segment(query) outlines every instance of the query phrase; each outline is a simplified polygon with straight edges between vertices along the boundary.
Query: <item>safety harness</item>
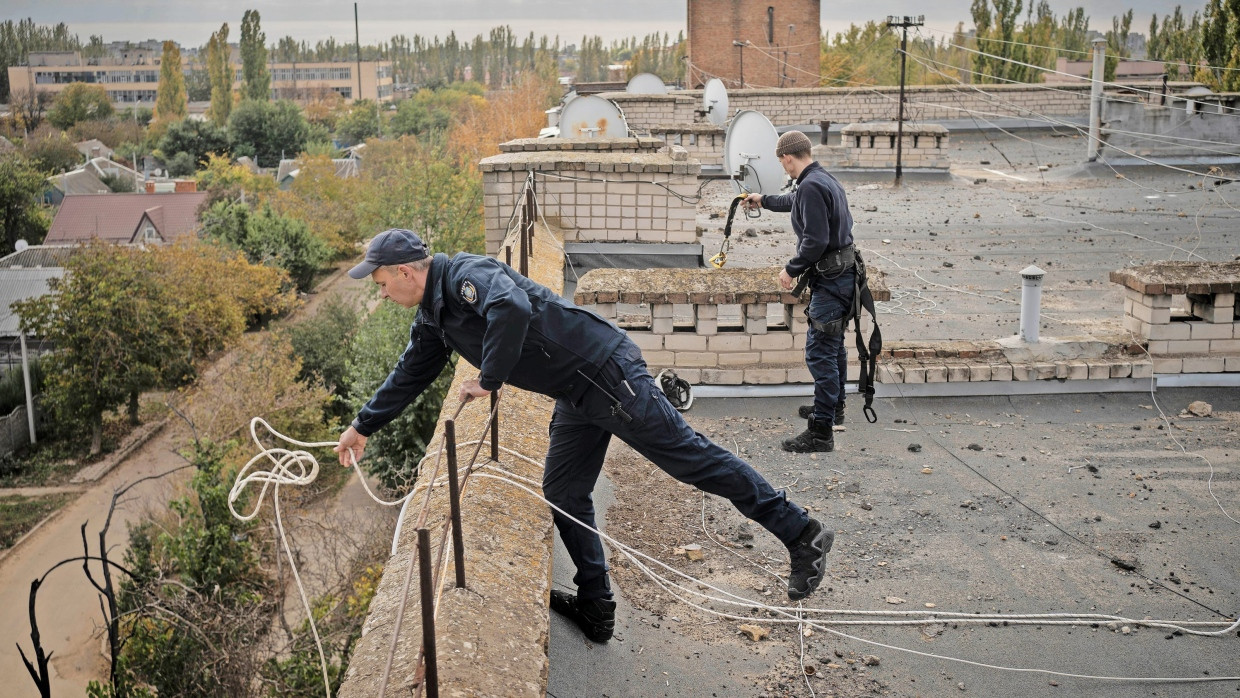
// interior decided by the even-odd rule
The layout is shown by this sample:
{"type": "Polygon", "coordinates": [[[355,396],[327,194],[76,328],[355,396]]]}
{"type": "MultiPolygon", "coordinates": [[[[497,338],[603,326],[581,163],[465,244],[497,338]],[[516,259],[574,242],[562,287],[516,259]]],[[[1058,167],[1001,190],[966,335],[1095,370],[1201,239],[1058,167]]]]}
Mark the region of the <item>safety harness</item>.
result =
{"type": "Polygon", "coordinates": [[[828,252],[800,276],[792,294],[797,298],[816,277],[835,278],[851,269],[855,269],[853,301],[844,315],[836,320],[826,323],[819,322],[810,316],[808,306],[804,312],[811,326],[828,336],[839,336],[844,334],[847,323],[852,320],[854,325],[860,369],[858,387],[865,400],[863,411],[868,422],[876,423],[877,416],[872,406],[875,392],[874,386],[877,358],[882,349],[882,340],[873,297],[869,288],[865,264],[860,252],[853,244],[828,252]],[[867,344],[861,332],[860,321],[862,307],[873,317],[873,330],[867,344]]]}

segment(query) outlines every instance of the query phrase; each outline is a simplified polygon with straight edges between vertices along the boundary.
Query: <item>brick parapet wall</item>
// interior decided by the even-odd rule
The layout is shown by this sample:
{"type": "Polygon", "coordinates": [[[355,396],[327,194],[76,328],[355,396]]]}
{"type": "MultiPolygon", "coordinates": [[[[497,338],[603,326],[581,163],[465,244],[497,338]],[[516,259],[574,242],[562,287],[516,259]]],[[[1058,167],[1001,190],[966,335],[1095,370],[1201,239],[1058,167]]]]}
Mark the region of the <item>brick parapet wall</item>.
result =
{"type": "MultiPolygon", "coordinates": [[[[778,287],[779,267],[764,269],[663,269],[645,270],[595,269],[580,278],[574,301],[623,327],[640,348],[653,371],[670,367],[690,383],[723,385],[805,383],[813,382],[803,360],[808,326],[804,313],[809,297],[795,297],[778,287]],[[638,309],[625,313],[626,306],[638,309]]],[[[890,299],[881,270],[869,268],[869,286],[876,299],[890,299]]],[[[862,315],[862,333],[870,334],[869,315],[862,315]]]]}
{"type": "MultiPolygon", "coordinates": [[[[530,172],[535,172],[536,197],[541,217],[563,230],[566,242],[630,242],[691,243],[696,241],[696,207],[688,202],[697,193],[700,163],[690,158],[683,148],[628,150],[631,141],[638,143],[642,139],[611,139],[624,150],[563,149],[560,139],[537,139],[552,141],[546,150],[535,150],[515,149],[483,160],[480,166],[483,176],[483,199],[487,254],[497,254],[530,172]]],[[[657,140],[645,139],[647,147],[657,140]]]]}
{"type": "Polygon", "coordinates": [[[836,154],[835,161],[840,166],[866,168],[895,168],[897,139],[901,146],[901,165],[907,168],[922,168],[947,169],[950,165],[947,148],[949,141],[948,130],[944,127],[932,124],[905,123],[901,134],[897,123],[885,122],[874,122],[862,124],[850,124],[841,130],[841,146],[830,151],[836,154]]]}
{"type": "Polygon", "coordinates": [[[1240,372],[1240,308],[1235,301],[1240,289],[1240,262],[1162,262],[1110,272],[1110,280],[1124,287],[1124,327],[1146,343],[1157,373],[1207,373],[1240,372]]]}
{"type": "MultiPolygon", "coordinates": [[[[970,110],[985,113],[988,117],[1083,116],[1089,113],[1090,85],[1084,81],[1079,84],[1056,85],[1052,88],[1044,85],[985,85],[976,90],[952,86],[912,86],[906,88],[906,118],[916,121],[961,119],[970,117],[970,110]]],[[[876,120],[895,121],[900,89],[891,85],[859,88],[764,89],[729,89],[729,116],[742,109],[762,112],[777,126],[816,124],[823,120],[835,123],[857,123],[876,120]]],[[[701,108],[701,90],[685,90],[666,95],[631,95],[620,91],[599,95],[612,100],[622,109],[630,130],[645,134],[656,126],[703,121],[694,111],[701,108]]],[[[1151,91],[1161,90],[1161,83],[1133,83],[1134,88],[1151,91]]],[[[1169,90],[1177,93],[1197,83],[1169,83],[1169,90]]],[[[1136,96],[1137,101],[1149,101],[1150,95],[1142,93],[1136,96]]]]}
{"type": "Polygon", "coordinates": [[[659,126],[649,129],[652,136],[669,146],[679,146],[685,149],[690,157],[699,161],[703,167],[722,167],[725,133],[725,128],[709,124],[679,124],[667,126],[659,126]]]}

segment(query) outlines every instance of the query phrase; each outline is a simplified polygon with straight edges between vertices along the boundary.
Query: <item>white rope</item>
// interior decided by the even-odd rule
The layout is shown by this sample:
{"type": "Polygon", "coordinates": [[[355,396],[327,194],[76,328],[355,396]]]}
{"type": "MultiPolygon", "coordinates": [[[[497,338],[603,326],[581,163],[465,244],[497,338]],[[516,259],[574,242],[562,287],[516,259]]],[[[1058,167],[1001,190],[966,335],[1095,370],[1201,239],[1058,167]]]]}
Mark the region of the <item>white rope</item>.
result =
{"type": "MultiPolygon", "coordinates": [[[[987,622],[1007,620],[1009,624],[1021,624],[1012,618],[1022,619],[1025,624],[1093,624],[1102,619],[1115,622],[1177,629],[1187,634],[1217,636],[1228,633],[1240,626],[1240,619],[1228,627],[1215,631],[1197,631],[1184,627],[1202,622],[1185,622],[1174,624],[1165,621],[1141,620],[1095,614],[1026,614],[1014,616],[1001,614],[987,616],[925,612],[856,611],[823,609],[803,609],[808,613],[831,614],[862,614],[885,615],[922,613],[925,617],[919,620],[903,621],[807,621],[800,617],[801,608],[773,606],[735,595],[680,571],[654,558],[629,547],[604,533],[585,524],[553,504],[532,489],[509,477],[476,472],[479,477],[497,480],[518,488],[539,499],[576,524],[594,532],[624,554],[638,568],[659,586],[683,603],[709,614],[733,620],[791,624],[803,623],[841,637],[888,649],[939,659],[999,670],[1024,673],[1039,673],[1064,677],[1116,682],[1185,683],[1240,681],[1240,676],[1214,677],[1134,677],[1085,675],[1038,668],[1010,667],[983,663],[951,656],[939,655],[879,642],[841,632],[826,626],[841,624],[899,625],[941,622],[939,617],[951,617],[953,622],[987,622]],[[760,608],[784,617],[775,619],[732,614],[705,607],[678,594],[673,588],[690,595],[728,605],[760,608]],[[714,596],[677,584],[655,573],[640,560],[645,560],[677,576],[721,595],[714,596]],[[1049,620],[1058,617],[1074,617],[1076,620],[1049,620]]],[[[504,471],[496,466],[488,464],[484,467],[504,471]]]]}
{"type": "MultiPolygon", "coordinates": [[[[1105,614],[975,614],[939,611],[880,611],[845,609],[810,609],[769,605],[736,595],[691,576],[622,543],[605,533],[587,525],[548,501],[536,489],[539,483],[503,469],[497,464],[474,465],[473,472],[480,477],[498,480],[520,489],[539,499],[574,523],[594,532],[623,554],[639,569],[671,596],[702,612],[734,620],[795,624],[803,642],[805,625],[871,645],[928,657],[1006,671],[1047,674],[1066,677],[1121,682],[1172,682],[1177,683],[1240,680],[1236,677],[1123,677],[1075,674],[1045,669],[998,666],[890,645],[850,635],[828,627],[832,625],[918,625],[930,622],[978,623],[1005,622],[1010,625],[1075,625],[1104,623],[1118,623],[1161,628],[1193,635],[1222,636],[1240,626],[1240,619],[1219,630],[1198,630],[1193,628],[1217,626],[1226,621],[1173,621],[1129,618],[1105,614]],[[759,607],[782,618],[762,618],[720,611],[692,601],[693,596],[716,603],[745,608],[759,607]],[[655,572],[654,566],[718,595],[708,594],[673,581],[655,572]],[[807,620],[805,614],[838,617],[807,620]],[[482,468],[498,471],[498,475],[476,471],[482,468]],[[848,620],[837,616],[856,616],[862,619],[848,620]],[[877,620],[876,617],[892,617],[896,620],[877,620]]],[[[252,520],[257,514],[267,490],[271,485],[278,528],[316,640],[326,693],[331,696],[325,656],[309,604],[284,532],[278,504],[278,493],[280,484],[307,485],[314,481],[318,471],[318,461],[308,451],[264,447],[255,430],[260,424],[276,437],[300,448],[325,448],[337,446],[335,442],[305,443],[283,436],[260,418],[251,420],[251,435],[260,451],[239,473],[229,496],[230,511],[240,520],[252,520]],[[263,483],[254,507],[247,515],[237,512],[233,505],[247,486],[256,482],[263,483]],[[264,458],[272,464],[271,470],[261,470],[256,467],[264,458]]],[[[503,452],[540,467],[542,463],[514,450],[500,447],[503,452]]],[[[387,502],[374,496],[367,486],[366,490],[376,502],[392,505],[407,501],[419,488],[399,500],[387,502]]],[[[480,444],[481,440],[459,443],[458,447],[480,444]]],[[[424,459],[441,454],[442,448],[427,454],[424,459]]],[[[442,477],[425,485],[433,488],[442,477]]]]}

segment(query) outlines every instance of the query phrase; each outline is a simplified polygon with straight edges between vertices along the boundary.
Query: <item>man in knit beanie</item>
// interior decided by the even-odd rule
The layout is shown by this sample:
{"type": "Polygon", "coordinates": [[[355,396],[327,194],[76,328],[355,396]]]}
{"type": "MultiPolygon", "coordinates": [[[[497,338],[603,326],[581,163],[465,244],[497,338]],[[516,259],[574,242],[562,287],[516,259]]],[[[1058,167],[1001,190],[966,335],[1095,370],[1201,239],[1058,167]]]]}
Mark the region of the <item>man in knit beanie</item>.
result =
{"type": "Polygon", "coordinates": [[[787,175],[797,181],[793,192],[786,194],[750,194],[745,203],[747,207],[790,213],[797,242],[796,253],[780,273],[780,284],[786,290],[791,290],[797,277],[807,275],[811,298],[806,312],[810,323],[805,349],[807,366],[815,382],[814,405],[801,407],[800,416],[808,420],[807,430],[781,443],[784,450],[794,452],[828,452],[834,449],[833,425],[843,423],[847,354],[844,342],[844,328],[853,306],[856,272],[852,233],[852,220],[843,186],[812,159],[810,140],[803,132],[792,130],[780,135],[775,152],[787,175]]]}

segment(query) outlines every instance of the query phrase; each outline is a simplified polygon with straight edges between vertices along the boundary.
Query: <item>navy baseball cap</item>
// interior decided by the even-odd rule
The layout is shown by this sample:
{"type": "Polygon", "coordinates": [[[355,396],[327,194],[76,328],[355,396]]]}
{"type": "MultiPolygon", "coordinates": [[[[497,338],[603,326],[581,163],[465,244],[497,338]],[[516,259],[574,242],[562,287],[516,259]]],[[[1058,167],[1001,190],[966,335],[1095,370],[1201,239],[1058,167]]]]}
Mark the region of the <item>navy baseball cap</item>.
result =
{"type": "Polygon", "coordinates": [[[390,229],[380,233],[373,238],[368,246],[364,260],[349,271],[349,276],[355,279],[361,279],[370,275],[373,271],[382,266],[405,264],[426,258],[428,254],[426,247],[421,238],[411,231],[403,229],[390,229]]]}

